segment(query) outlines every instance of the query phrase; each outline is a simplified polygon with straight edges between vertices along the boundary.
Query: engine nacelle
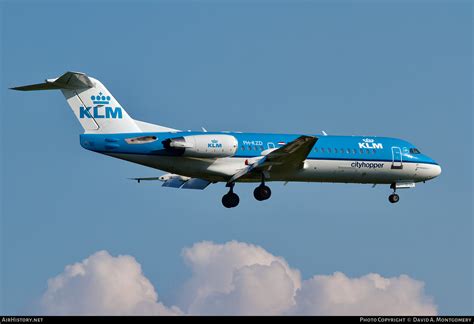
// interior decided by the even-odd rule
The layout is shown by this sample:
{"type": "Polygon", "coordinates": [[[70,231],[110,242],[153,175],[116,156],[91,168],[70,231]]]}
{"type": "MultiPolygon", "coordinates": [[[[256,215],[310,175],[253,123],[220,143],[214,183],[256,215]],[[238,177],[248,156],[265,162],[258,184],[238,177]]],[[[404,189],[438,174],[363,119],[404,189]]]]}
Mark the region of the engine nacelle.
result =
{"type": "Polygon", "coordinates": [[[227,157],[233,156],[237,150],[238,146],[238,140],[232,135],[221,134],[211,135],[204,134],[202,135],[195,135],[172,138],[165,141],[165,148],[173,151],[184,156],[197,157],[206,157],[210,158],[227,157]]]}

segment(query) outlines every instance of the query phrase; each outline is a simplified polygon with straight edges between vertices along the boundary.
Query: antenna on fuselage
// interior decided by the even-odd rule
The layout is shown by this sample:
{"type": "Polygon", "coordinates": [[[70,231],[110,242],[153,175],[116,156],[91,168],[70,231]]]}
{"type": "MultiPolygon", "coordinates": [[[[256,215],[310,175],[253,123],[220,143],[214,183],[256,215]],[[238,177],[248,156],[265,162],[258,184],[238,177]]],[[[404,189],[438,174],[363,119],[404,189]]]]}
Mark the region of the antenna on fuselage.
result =
{"type": "Polygon", "coordinates": [[[201,127],[202,131],[205,132],[209,132],[203,127],[201,127]]]}
{"type": "Polygon", "coordinates": [[[322,129],[322,134],[325,136],[329,135],[323,130],[322,129]]]}

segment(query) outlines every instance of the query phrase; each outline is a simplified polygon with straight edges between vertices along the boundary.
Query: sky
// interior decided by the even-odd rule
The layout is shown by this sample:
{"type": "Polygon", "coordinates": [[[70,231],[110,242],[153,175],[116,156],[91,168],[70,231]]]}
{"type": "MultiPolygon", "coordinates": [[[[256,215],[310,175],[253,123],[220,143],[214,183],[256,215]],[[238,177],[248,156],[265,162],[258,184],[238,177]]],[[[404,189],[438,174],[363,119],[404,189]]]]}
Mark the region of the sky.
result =
{"type": "Polygon", "coordinates": [[[474,314],[473,294],[472,181],[473,4],[469,1],[404,1],[119,1],[0,1],[0,105],[1,135],[0,314],[236,314],[474,314]],[[400,193],[400,203],[393,205],[388,202],[389,186],[304,183],[271,183],[272,198],[264,203],[253,200],[253,184],[236,184],[241,203],[236,209],[224,209],[220,201],[227,188],[217,183],[202,191],[165,189],[155,182],[137,184],[126,178],[157,176],[163,172],[82,150],[79,144],[80,126],[60,92],[12,92],[9,87],[40,82],[68,71],[82,71],[100,80],[133,118],[180,129],[319,134],[391,136],[406,139],[443,166],[441,177],[400,193]]]}

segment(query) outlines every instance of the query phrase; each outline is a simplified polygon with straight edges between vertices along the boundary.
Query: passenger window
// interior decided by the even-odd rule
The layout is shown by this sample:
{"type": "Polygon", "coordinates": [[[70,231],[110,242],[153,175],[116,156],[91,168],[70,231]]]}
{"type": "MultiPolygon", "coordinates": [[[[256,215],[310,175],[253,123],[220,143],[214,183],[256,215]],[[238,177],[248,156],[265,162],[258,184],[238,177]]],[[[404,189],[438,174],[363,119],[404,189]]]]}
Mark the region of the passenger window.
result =
{"type": "Polygon", "coordinates": [[[336,153],[338,153],[338,149],[336,148],[334,148],[334,153],[338,154],[336,153]]]}
{"type": "Polygon", "coordinates": [[[376,149],[373,149],[373,150],[374,155],[377,151],[376,149]]]}
{"type": "Polygon", "coordinates": [[[353,153],[354,155],[357,154],[357,150],[355,149],[353,149],[353,153]]]}
{"type": "Polygon", "coordinates": [[[331,148],[328,148],[328,153],[331,153],[331,148]]]}
{"type": "Polygon", "coordinates": [[[314,151],[317,152],[318,152],[318,148],[314,148],[314,151]]]}
{"type": "Polygon", "coordinates": [[[363,154],[364,152],[364,150],[362,149],[360,149],[360,154],[363,154]]]}
{"type": "Polygon", "coordinates": [[[244,151],[245,150],[245,146],[243,146],[240,148],[244,151]]]}
{"type": "Polygon", "coordinates": [[[350,151],[352,150],[348,149],[346,150],[347,154],[350,154],[352,152],[350,151]]]}
{"type": "Polygon", "coordinates": [[[341,148],[340,150],[341,154],[344,154],[344,149],[341,148]]]}
{"type": "Polygon", "coordinates": [[[249,144],[248,149],[249,150],[253,149],[252,148],[249,144]]]}
{"type": "Polygon", "coordinates": [[[366,153],[369,154],[371,153],[369,149],[366,149],[366,153]]]}
{"type": "Polygon", "coordinates": [[[324,153],[325,151],[325,149],[323,148],[321,148],[321,152],[324,153]]]}

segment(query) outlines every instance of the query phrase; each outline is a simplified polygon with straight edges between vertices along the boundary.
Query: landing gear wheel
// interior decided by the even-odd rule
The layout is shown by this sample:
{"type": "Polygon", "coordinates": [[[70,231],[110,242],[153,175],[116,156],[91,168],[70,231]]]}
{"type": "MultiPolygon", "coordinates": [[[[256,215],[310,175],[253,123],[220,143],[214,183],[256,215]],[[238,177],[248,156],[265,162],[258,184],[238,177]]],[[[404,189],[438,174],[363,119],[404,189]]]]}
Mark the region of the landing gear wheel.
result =
{"type": "Polygon", "coordinates": [[[232,208],[236,207],[239,203],[240,200],[238,195],[232,192],[229,192],[222,197],[222,203],[224,207],[228,208],[232,208]]]}
{"type": "Polygon", "coordinates": [[[392,203],[397,203],[399,200],[400,199],[398,194],[393,193],[393,195],[392,193],[389,197],[389,201],[392,203]]]}
{"type": "Polygon", "coordinates": [[[261,201],[269,199],[271,195],[271,191],[269,187],[265,185],[261,185],[257,187],[256,187],[254,191],[254,196],[256,200],[261,201]]]}

